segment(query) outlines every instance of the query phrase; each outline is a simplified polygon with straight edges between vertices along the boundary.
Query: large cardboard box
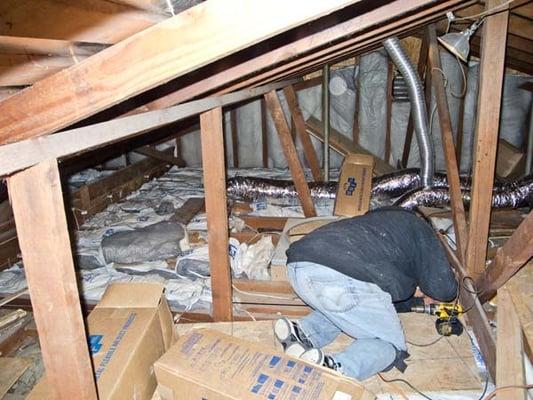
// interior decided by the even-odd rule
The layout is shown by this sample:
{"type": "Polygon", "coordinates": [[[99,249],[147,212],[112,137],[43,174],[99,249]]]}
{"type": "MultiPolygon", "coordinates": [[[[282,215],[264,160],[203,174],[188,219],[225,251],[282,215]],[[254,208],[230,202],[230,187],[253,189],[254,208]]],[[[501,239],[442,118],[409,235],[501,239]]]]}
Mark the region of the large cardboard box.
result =
{"type": "Polygon", "coordinates": [[[259,343],[253,343],[209,329],[199,329],[182,336],[172,348],[154,364],[158,385],[158,392],[162,400],[243,400],[264,399],[287,400],[359,400],[365,391],[357,382],[328,369],[291,358],[264,348],[259,343]]]}
{"type": "MultiPolygon", "coordinates": [[[[175,334],[171,312],[163,295],[164,286],[157,283],[118,283],[109,285],[100,302],[90,314],[87,321],[89,335],[89,344],[95,373],[99,399],[121,399],[150,400],[156,388],[156,381],[152,364],[163,355],[171,346],[175,339],[175,334]]],[[[53,398],[44,377],[33,390],[29,399],[49,399],[53,398]]]]}
{"type": "Polygon", "coordinates": [[[342,165],[338,186],[334,210],[334,215],[351,217],[365,214],[369,210],[372,181],[372,175],[374,164],[373,156],[361,154],[347,154],[342,165]]]}

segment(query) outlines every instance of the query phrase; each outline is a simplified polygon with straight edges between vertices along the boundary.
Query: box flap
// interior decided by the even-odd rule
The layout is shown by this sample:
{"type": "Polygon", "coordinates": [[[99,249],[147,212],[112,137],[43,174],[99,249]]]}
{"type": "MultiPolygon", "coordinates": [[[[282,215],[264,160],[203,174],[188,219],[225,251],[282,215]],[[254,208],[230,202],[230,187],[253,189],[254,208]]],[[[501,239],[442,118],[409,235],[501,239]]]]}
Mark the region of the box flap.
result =
{"type": "Polygon", "coordinates": [[[95,308],[155,308],[159,306],[164,289],[164,285],[157,283],[130,283],[115,283],[108,286],[101,300],[95,308]]]}

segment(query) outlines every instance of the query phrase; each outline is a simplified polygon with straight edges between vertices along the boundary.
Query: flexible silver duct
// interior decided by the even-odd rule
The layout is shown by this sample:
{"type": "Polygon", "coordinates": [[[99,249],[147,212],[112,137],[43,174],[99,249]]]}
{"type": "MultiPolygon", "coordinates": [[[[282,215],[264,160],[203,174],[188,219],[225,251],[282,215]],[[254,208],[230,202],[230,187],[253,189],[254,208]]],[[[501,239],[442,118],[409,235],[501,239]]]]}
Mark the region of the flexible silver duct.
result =
{"type": "Polygon", "coordinates": [[[434,161],[433,146],[428,125],[428,114],[424,98],[424,92],[422,83],[418,75],[401,45],[399,39],[394,36],[385,40],[383,44],[390,57],[404,78],[408,88],[411,105],[411,114],[413,118],[422,165],[421,166],[421,175],[422,185],[426,188],[431,187],[433,183],[434,167],[434,161]]]}
{"type": "MultiPolygon", "coordinates": [[[[249,200],[254,200],[262,198],[282,199],[297,198],[298,194],[292,181],[268,179],[267,178],[245,177],[235,177],[227,180],[227,193],[230,198],[249,200]]],[[[334,199],[336,196],[337,182],[311,182],[309,186],[312,198],[316,200],[323,199],[334,199]]]]}
{"type": "MultiPolygon", "coordinates": [[[[445,206],[449,204],[448,184],[446,175],[438,173],[434,175],[434,188],[426,189],[420,187],[421,179],[417,169],[409,169],[373,178],[372,199],[381,202],[389,200],[388,204],[392,203],[392,199],[398,198],[393,204],[402,207],[412,209],[418,206],[445,206]]],[[[298,195],[292,181],[279,180],[250,177],[236,177],[227,180],[227,193],[230,198],[253,201],[261,198],[284,199],[296,199],[298,195]]],[[[512,208],[525,207],[533,205],[533,176],[528,176],[518,181],[510,182],[494,182],[493,208],[512,208]]],[[[314,182],[309,184],[311,195],[314,200],[331,199],[336,198],[337,182],[314,182]]],[[[471,180],[467,177],[461,177],[461,187],[465,204],[469,205],[470,199],[471,180]]]]}
{"type": "MultiPolygon", "coordinates": [[[[414,169],[407,169],[383,175],[373,178],[372,193],[372,198],[376,200],[385,200],[398,197],[411,190],[421,188],[422,184],[419,169],[412,168],[414,169]]],[[[448,184],[446,175],[441,173],[435,173],[433,177],[433,187],[447,187],[448,184]]],[[[460,184],[462,189],[469,189],[471,184],[471,179],[468,177],[460,177],[460,184]]]]}
{"type": "MultiPolygon", "coordinates": [[[[508,208],[533,207],[533,174],[515,182],[505,183],[500,183],[493,188],[492,208],[508,208]]],[[[434,207],[440,207],[450,205],[450,199],[448,187],[434,187],[429,189],[416,189],[406,193],[393,203],[393,205],[408,209],[414,209],[419,206],[434,207]]],[[[468,207],[471,201],[470,190],[469,186],[463,187],[461,191],[464,204],[468,207]]]]}

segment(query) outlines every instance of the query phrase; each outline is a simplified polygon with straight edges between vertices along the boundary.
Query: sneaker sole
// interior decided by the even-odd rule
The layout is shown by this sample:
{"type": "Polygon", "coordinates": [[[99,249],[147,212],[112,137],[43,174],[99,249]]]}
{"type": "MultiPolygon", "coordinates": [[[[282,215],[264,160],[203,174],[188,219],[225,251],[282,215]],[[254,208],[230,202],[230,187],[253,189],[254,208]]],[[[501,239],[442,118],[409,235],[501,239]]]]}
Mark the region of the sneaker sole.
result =
{"type": "Polygon", "coordinates": [[[294,343],[290,345],[285,349],[285,354],[292,357],[296,358],[300,358],[306,351],[306,349],[299,343],[294,343]]]}
{"type": "Polygon", "coordinates": [[[324,356],[323,352],[319,349],[315,348],[313,348],[306,351],[302,354],[301,353],[300,359],[315,364],[322,365],[324,362],[324,356]]]}
{"type": "Polygon", "coordinates": [[[277,339],[282,343],[286,343],[291,337],[291,336],[295,336],[295,333],[292,328],[291,324],[285,319],[279,319],[275,322],[274,327],[274,333],[277,339]]]}

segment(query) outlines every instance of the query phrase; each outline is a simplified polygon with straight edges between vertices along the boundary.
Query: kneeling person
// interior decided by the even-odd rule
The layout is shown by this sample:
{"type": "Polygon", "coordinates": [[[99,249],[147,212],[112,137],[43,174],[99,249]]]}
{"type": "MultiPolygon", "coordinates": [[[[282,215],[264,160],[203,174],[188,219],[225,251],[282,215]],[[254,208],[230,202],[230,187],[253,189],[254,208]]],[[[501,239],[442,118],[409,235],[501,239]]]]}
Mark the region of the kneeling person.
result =
{"type": "Polygon", "coordinates": [[[372,211],[365,215],[333,222],[317,229],[291,245],[287,252],[288,279],[298,296],[314,310],[309,315],[296,322],[283,318],[276,321],[274,328],[276,337],[281,341],[287,354],[330,367],[358,380],[363,380],[377,373],[396,367],[402,371],[407,367],[404,361],[408,356],[404,333],[396,311],[409,311],[418,298],[413,297],[418,286],[426,296],[439,301],[452,301],[457,295],[457,282],[446,258],[443,248],[430,225],[414,213],[398,208],[389,207],[372,211]],[[335,354],[324,354],[321,348],[332,342],[342,331],[356,340],[343,351],[335,354]]]}

